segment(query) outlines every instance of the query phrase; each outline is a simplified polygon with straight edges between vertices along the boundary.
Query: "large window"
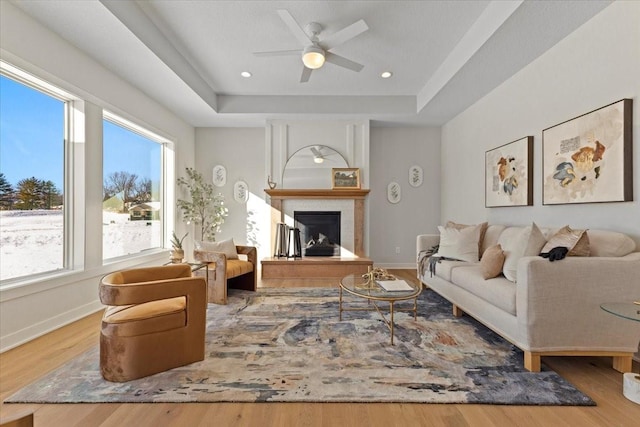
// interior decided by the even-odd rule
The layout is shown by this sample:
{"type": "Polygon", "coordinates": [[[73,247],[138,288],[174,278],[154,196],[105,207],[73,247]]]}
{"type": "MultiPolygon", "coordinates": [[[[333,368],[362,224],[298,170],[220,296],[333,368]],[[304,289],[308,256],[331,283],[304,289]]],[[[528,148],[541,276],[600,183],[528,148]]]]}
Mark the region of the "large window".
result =
{"type": "Polygon", "coordinates": [[[55,93],[49,85],[29,76],[12,73],[3,65],[0,82],[0,280],[4,281],[65,268],[65,214],[66,210],[63,194],[65,188],[64,175],[67,100],[55,93]]]}
{"type": "Polygon", "coordinates": [[[163,147],[161,138],[123,119],[105,112],[103,131],[103,259],[107,260],[163,246],[163,212],[162,197],[163,147]]]}

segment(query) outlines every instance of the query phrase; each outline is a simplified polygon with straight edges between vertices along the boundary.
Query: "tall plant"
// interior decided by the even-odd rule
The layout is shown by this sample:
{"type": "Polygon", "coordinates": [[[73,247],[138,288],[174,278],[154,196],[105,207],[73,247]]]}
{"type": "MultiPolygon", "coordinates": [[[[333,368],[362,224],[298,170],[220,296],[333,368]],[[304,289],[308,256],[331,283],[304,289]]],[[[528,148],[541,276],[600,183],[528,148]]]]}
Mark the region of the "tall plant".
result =
{"type": "Polygon", "coordinates": [[[182,211],[183,217],[187,224],[193,223],[200,226],[200,235],[203,240],[215,241],[215,234],[220,231],[220,226],[224,223],[225,218],[228,214],[228,210],[224,205],[224,197],[221,193],[215,194],[213,185],[205,182],[201,173],[191,168],[186,168],[186,172],[187,178],[179,177],[177,181],[178,185],[188,191],[191,200],[177,199],[177,207],[182,211]]]}

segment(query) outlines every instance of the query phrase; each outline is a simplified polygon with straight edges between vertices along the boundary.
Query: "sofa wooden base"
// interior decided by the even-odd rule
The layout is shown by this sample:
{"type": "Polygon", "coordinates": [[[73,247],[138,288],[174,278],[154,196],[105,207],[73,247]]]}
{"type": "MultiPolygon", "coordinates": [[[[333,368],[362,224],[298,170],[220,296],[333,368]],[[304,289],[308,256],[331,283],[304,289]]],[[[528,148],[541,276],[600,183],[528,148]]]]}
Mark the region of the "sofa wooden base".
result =
{"type": "Polygon", "coordinates": [[[633,353],[629,352],[588,351],[561,351],[539,352],[532,352],[524,351],[524,365],[526,369],[532,372],[539,372],[541,368],[541,356],[611,356],[613,359],[612,368],[622,373],[630,372],[632,368],[632,361],[633,353]]]}
{"type": "MultiPolygon", "coordinates": [[[[631,372],[632,368],[632,358],[634,353],[630,352],[595,351],[556,351],[534,352],[524,350],[524,366],[528,371],[535,372],[540,372],[541,368],[541,356],[601,356],[612,357],[613,361],[612,365],[613,369],[622,373],[631,372]]],[[[459,317],[463,316],[464,312],[461,308],[454,304],[452,310],[454,317],[459,317]]]]}

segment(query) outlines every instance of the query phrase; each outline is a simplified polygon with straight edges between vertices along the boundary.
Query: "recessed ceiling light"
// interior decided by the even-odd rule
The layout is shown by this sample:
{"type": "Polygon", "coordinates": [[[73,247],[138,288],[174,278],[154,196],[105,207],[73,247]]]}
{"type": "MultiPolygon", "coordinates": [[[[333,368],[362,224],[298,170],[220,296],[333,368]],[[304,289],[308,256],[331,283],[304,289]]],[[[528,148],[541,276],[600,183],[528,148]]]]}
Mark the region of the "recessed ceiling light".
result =
{"type": "Polygon", "coordinates": [[[242,77],[247,78],[251,77],[252,75],[252,73],[247,71],[244,71],[240,73],[242,77]]]}
{"type": "Polygon", "coordinates": [[[389,71],[384,71],[386,72],[382,72],[380,76],[385,79],[390,78],[393,74],[393,73],[389,71]]]}

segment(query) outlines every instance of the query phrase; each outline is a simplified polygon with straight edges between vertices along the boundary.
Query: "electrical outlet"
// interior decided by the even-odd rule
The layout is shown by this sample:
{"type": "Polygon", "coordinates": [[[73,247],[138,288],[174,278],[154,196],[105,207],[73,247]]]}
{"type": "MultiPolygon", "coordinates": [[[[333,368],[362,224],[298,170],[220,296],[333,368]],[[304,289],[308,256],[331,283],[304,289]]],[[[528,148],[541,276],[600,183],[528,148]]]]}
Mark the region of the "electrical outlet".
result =
{"type": "Polygon", "coordinates": [[[395,250],[396,254],[400,254],[400,247],[396,247],[395,250]]]}

